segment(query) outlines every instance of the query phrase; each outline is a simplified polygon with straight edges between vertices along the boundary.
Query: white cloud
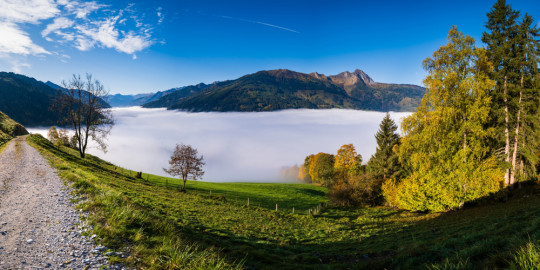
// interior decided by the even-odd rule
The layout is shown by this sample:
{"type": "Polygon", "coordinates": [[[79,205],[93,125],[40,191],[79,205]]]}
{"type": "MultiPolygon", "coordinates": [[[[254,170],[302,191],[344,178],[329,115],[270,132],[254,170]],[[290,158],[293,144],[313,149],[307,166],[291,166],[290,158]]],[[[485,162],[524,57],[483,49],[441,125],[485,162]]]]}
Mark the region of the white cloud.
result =
{"type": "Polygon", "coordinates": [[[163,22],[164,18],[164,14],[162,12],[162,7],[158,7],[157,10],[158,24],[161,24],[163,22]]]}
{"type": "Polygon", "coordinates": [[[94,42],[90,40],[84,36],[80,35],[77,35],[76,38],[76,42],[75,46],[78,50],[83,51],[87,51],[94,47],[94,42]]]}
{"type": "Polygon", "coordinates": [[[0,22],[0,53],[17,54],[26,55],[49,54],[49,52],[40,46],[34,44],[26,32],[22,31],[16,24],[7,22],[0,22]]]}
{"type": "Polygon", "coordinates": [[[100,4],[94,1],[85,2],[62,0],[60,0],[56,3],[65,7],[65,9],[79,19],[86,19],[88,15],[95,11],[96,11],[104,7],[107,7],[107,5],[100,4]]]}
{"type": "MultiPolygon", "coordinates": [[[[42,20],[51,18],[55,16],[60,12],[56,7],[54,1],[50,0],[0,0],[0,53],[5,54],[33,55],[44,54],[50,53],[42,47],[34,43],[27,32],[23,31],[19,25],[27,23],[36,24],[42,20]]],[[[27,65],[16,64],[12,68],[20,70],[20,67],[26,67],[27,65]]]]}
{"type": "Polygon", "coordinates": [[[42,20],[52,18],[60,12],[57,8],[56,4],[51,0],[0,0],[0,20],[5,22],[20,23],[31,23],[35,24],[42,20]]]}
{"type": "Polygon", "coordinates": [[[155,42],[151,39],[152,30],[150,26],[145,24],[138,16],[133,4],[128,5],[125,9],[119,10],[103,9],[108,6],[95,1],[55,0],[0,0],[0,54],[1,58],[13,64],[13,68],[19,70],[29,65],[23,64],[27,59],[20,60],[15,56],[42,55],[52,54],[47,49],[35,43],[31,34],[26,30],[28,24],[39,25],[42,37],[47,41],[72,46],[81,51],[87,51],[96,47],[111,48],[123,53],[132,55],[133,60],[138,57],[134,54],[150,46],[155,42]],[[46,26],[40,25],[45,21],[47,22],[46,26]],[[18,61],[10,61],[16,57],[18,61]]]}
{"type": "Polygon", "coordinates": [[[129,54],[133,54],[146,48],[153,44],[153,42],[150,38],[150,34],[144,29],[142,34],[138,34],[132,31],[127,32],[119,31],[116,26],[121,15],[118,15],[99,22],[95,22],[89,25],[81,26],[75,26],[78,31],[103,47],[116,49],[117,51],[129,54]]]}
{"type": "Polygon", "coordinates": [[[74,23],[73,21],[67,18],[63,17],[59,17],[54,19],[53,23],[49,24],[41,33],[44,38],[52,32],[61,29],[72,27],[74,23]]]}

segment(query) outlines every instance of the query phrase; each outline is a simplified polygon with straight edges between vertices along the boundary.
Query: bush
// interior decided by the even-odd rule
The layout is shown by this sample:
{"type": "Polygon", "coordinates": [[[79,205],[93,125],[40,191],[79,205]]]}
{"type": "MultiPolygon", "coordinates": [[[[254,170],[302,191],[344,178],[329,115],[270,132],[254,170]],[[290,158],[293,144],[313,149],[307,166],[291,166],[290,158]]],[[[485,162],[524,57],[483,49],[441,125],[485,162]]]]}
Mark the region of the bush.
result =
{"type": "Polygon", "coordinates": [[[502,182],[502,173],[493,157],[482,161],[463,163],[459,166],[451,166],[457,163],[455,162],[427,170],[414,172],[400,183],[397,188],[397,205],[401,208],[409,210],[430,211],[440,212],[458,208],[468,202],[474,201],[491,195],[499,190],[500,182],[502,182]]]}
{"type": "Polygon", "coordinates": [[[397,197],[398,189],[398,185],[396,180],[394,179],[387,179],[382,183],[381,192],[386,204],[393,207],[397,207],[398,205],[397,197]]]}
{"type": "Polygon", "coordinates": [[[381,193],[380,189],[381,185],[381,181],[374,178],[368,174],[355,175],[351,174],[345,180],[341,180],[332,186],[328,194],[329,197],[334,204],[342,206],[375,205],[381,203],[381,193]]]}

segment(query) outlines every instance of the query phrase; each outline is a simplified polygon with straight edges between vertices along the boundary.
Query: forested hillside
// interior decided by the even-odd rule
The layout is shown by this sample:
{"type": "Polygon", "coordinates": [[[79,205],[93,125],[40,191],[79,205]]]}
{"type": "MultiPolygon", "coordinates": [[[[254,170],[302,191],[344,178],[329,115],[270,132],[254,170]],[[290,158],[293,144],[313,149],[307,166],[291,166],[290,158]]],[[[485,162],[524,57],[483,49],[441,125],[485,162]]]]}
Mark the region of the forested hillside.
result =
{"type": "Polygon", "coordinates": [[[26,126],[35,126],[56,125],[59,117],[54,111],[50,109],[57,92],[46,84],[26,76],[13,73],[0,72],[0,110],[18,122],[26,126]]]}

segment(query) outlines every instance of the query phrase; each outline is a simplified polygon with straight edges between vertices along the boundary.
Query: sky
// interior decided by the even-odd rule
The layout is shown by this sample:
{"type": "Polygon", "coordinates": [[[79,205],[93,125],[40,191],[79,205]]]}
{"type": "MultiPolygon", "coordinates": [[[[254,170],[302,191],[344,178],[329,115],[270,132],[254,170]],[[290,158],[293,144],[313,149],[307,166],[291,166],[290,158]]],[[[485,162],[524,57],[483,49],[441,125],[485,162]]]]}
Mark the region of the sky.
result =
{"type": "MultiPolygon", "coordinates": [[[[75,74],[89,73],[101,81],[111,93],[133,94],[159,91],[181,86],[233,79],[262,70],[284,68],[306,73],[315,72],[332,75],[348,70],[361,69],[378,82],[420,84],[426,75],[421,62],[445,42],[448,31],[454,25],[465,34],[474,37],[479,45],[487,14],[496,0],[414,1],[315,0],[309,1],[282,0],[240,1],[207,1],[203,0],[175,1],[156,0],[134,1],[97,0],[93,1],[65,0],[0,0],[0,70],[23,74],[44,81],[59,83],[75,74]]],[[[540,17],[540,3],[536,0],[507,0],[514,9],[532,15],[538,24],[540,17]]]]}

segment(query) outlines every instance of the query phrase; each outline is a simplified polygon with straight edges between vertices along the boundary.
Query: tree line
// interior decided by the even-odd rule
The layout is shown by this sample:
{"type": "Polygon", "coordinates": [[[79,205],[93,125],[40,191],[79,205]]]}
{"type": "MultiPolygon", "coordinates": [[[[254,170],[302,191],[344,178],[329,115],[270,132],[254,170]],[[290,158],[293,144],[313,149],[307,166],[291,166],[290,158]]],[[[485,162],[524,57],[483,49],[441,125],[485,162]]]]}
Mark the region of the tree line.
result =
{"type": "Polygon", "coordinates": [[[540,47],[538,38],[540,30],[530,15],[515,10],[503,0],[498,0],[487,15],[486,29],[481,38],[486,47],[477,47],[473,38],[465,35],[454,26],[448,33],[447,44],[442,46],[422,63],[428,74],[423,82],[427,91],[416,111],[401,121],[402,137],[398,136],[396,124],[387,115],[383,120],[377,133],[377,150],[366,165],[361,165],[361,157],[355,154],[353,145],[345,145],[339,150],[347,152],[345,163],[341,162],[343,154],[332,155],[321,153],[307,157],[301,169],[300,176],[305,180],[316,182],[330,187],[330,197],[339,204],[387,204],[405,209],[425,211],[444,211],[461,207],[466,203],[494,195],[520,186],[523,181],[538,180],[540,153],[540,77],[539,67],[540,47]]]}

